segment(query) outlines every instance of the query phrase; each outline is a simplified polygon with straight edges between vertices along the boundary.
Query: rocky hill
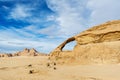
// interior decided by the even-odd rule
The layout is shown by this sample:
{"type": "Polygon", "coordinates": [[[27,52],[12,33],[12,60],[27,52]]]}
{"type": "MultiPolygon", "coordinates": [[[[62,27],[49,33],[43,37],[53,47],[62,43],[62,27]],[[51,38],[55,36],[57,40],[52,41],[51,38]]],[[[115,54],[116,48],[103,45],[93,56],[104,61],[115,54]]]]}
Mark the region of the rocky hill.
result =
{"type": "Polygon", "coordinates": [[[85,31],[81,32],[81,33],[70,38],[65,41],[54,50],[50,53],[50,57],[51,59],[62,60],[65,62],[77,61],[78,62],[82,64],[100,63],[120,63],[120,20],[116,20],[114,21],[110,21],[100,25],[96,26],[93,27],[85,31]],[[74,41],[76,42],[76,46],[75,44],[73,51],[64,51],[62,50],[67,43],[72,42],[70,41],[74,41]]]}
{"type": "Polygon", "coordinates": [[[37,51],[34,49],[29,49],[25,48],[24,50],[19,52],[15,53],[16,56],[36,56],[37,55],[37,51]]]}
{"type": "Polygon", "coordinates": [[[40,53],[33,48],[31,49],[26,48],[22,51],[20,51],[12,54],[11,52],[11,54],[3,53],[0,54],[0,57],[8,57],[21,56],[46,56],[48,55],[44,53],[40,53]]]}
{"type": "Polygon", "coordinates": [[[0,53],[0,57],[12,57],[12,54],[2,53],[0,53]]]}
{"type": "Polygon", "coordinates": [[[40,53],[34,49],[35,48],[29,49],[26,48],[22,51],[20,51],[14,54],[16,56],[42,56],[47,54],[41,53],[40,53]]]}

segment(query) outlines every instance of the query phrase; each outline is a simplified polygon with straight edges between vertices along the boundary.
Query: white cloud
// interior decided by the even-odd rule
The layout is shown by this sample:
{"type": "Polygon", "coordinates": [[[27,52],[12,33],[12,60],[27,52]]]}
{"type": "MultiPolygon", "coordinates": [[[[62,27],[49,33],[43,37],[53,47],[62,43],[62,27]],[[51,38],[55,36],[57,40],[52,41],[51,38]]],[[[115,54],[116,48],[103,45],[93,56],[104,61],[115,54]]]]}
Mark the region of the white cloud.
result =
{"type": "Polygon", "coordinates": [[[19,51],[25,48],[34,48],[38,50],[39,52],[43,52],[47,53],[49,52],[56,47],[58,47],[56,46],[60,43],[58,43],[56,42],[58,41],[53,39],[52,42],[50,38],[49,40],[47,37],[47,39],[43,37],[43,38],[36,37],[36,35],[25,32],[27,31],[23,28],[22,29],[8,28],[10,29],[5,28],[4,30],[0,30],[0,51],[5,52],[12,52],[19,51]],[[23,35],[25,36],[22,36],[23,35]]]}
{"type": "Polygon", "coordinates": [[[47,16],[47,21],[53,21],[57,18],[53,15],[49,15],[51,16],[47,16]]]}
{"type": "MultiPolygon", "coordinates": [[[[20,39],[10,39],[9,37],[9,40],[2,41],[1,40],[0,45],[5,46],[7,47],[5,48],[12,48],[14,51],[16,49],[17,52],[18,48],[23,48],[21,49],[28,48],[35,48],[39,50],[41,52],[47,52],[51,50],[53,48],[57,46],[52,43],[39,41],[32,40],[28,39],[24,40],[20,39]],[[50,48],[46,48],[50,45],[52,46],[50,48]]],[[[12,51],[12,50],[11,49],[11,51],[12,51]]]]}
{"type": "MultiPolygon", "coordinates": [[[[88,28],[88,26],[92,27],[91,26],[99,24],[109,20],[120,19],[120,15],[119,17],[120,12],[119,7],[120,9],[120,0],[103,0],[105,1],[99,0],[47,0],[48,7],[56,13],[55,15],[50,15],[45,16],[47,17],[46,21],[47,23],[47,20],[49,25],[49,21],[54,21],[52,22],[56,24],[52,24],[46,27],[41,29],[40,25],[46,25],[44,24],[40,24],[42,20],[40,17],[32,16],[31,11],[33,8],[29,7],[31,6],[18,5],[14,8],[12,10],[9,17],[13,19],[20,20],[25,20],[30,23],[31,23],[30,26],[26,26],[25,28],[19,29],[12,28],[10,29],[6,29],[5,31],[1,31],[0,34],[0,45],[8,47],[7,46],[14,48],[17,47],[34,47],[42,51],[47,52],[51,51],[52,50],[59,44],[64,40],[69,37],[79,33],[80,32],[88,28]],[[39,33],[40,35],[43,34],[48,36],[47,39],[44,37],[36,37],[36,35],[34,34],[33,33],[39,33]],[[25,31],[29,31],[34,32],[32,33],[30,33],[25,31]],[[23,35],[26,37],[21,36],[19,35],[23,35]],[[42,46],[42,49],[39,49],[39,47],[41,48],[42,46]],[[9,35],[8,33],[9,31],[9,35]],[[28,18],[29,17],[31,18],[28,18]]],[[[4,8],[6,8],[5,5],[4,8]]]]}
{"type": "Polygon", "coordinates": [[[30,26],[27,26],[23,29],[33,31],[37,28],[33,25],[28,25],[30,26]]]}
{"type": "Polygon", "coordinates": [[[120,8],[118,0],[103,0],[105,1],[97,0],[83,0],[85,1],[79,0],[70,0],[72,1],[66,0],[59,0],[61,1],[55,0],[47,0],[47,3],[50,9],[52,9],[58,15],[53,15],[48,17],[48,22],[49,20],[53,20],[58,24],[54,24],[51,26],[46,27],[48,28],[38,29],[33,26],[28,28],[31,30],[35,30],[33,31],[41,34],[45,34],[49,36],[49,38],[58,37],[65,39],[76,34],[77,34],[82,31],[88,28],[88,26],[93,27],[91,26],[96,25],[104,22],[109,20],[120,19],[119,15],[120,13],[119,8],[120,8]]]}
{"type": "Polygon", "coordinates": [[[120,19],[120,15],[119,17],[120,12],[119,7],[120,9],[120,0],[103,0],[105,1],[97,0],[68,0],[47,0],[47,2],[49,6],[50,10],[51,9],[58,14],[55,19],[59,26],[60,26],[60,30],[59,31],[64,35],[70,36],[80,32],[86,29],[88,29],[88,27],[92,27],[93,25],[97,25],[106,21],[114,20],[116,19],[120,19]]]}
{"type": "Polygon", "coordinates": [[[12,19],[18,20],[22,20],[33,15],[31,13],[32,8],[21,4],[17,4],[12,10],[10,13],[9,18],[12,19]]]}
{"type": "Polygon", "coordinates": [[[113,20],[120,19],[120,0],[103,0],[105,1],[99,0],[88,0],[87,8],[88,7],[91,11],[92,9],[92,12],[90,18],[90,26],[91,26],[102,23],[108,21],[113,20]]]}
{"type": "Polygon", "coordinates": [[[56,18],[56,20],[58,23],[60,27],[60,32],[64,35],[71,36],[76,34],[85,29],[87,27],[83,24],[86,22],[83,16],[84,9],[86,9],[86,0],[83,1],[85,2],[78,0],[73,0],[75,1],[71,0],[72,1],[68,0],[59,0],[61,1],[55,0],[49,0],[48,2],[49,8],[56,12],[58,15],[56,18]]]}
{"type": "MultiPolygon", "coordinates": [[[[13,51],[18,51],[18,50],[21,50],[25,48],[34,48],[37,49],[38,51],[40,51],[40,52],[46,52],[47,53],[47,52],[50,52],[53,48],[57,46],[57,45],[49,42],[35,41],[35,40],[30,40],[30,39],[22,40],[22,39],[11,39],[9,38],[9,40],[5,40],[5,41],[4,40],[0,42],[1,47],[5,48],[5,50],[7,52],[7,49],[11,48],[11,52],[13,52],[13,51]],[[51,46],[50,45],[51,45],[51,46]],[[50,46],[50,47],[49,46],[50,46]],[[49,48],[48,47],[49,47],[49,48]]],[[[2,51],[4,51],[3,49],[2,51]]],[[[10,52],[10,51],[9,52],[10,52]]]]}
{"type": "Polygon", "coordinates": [[[44,28],[40,30],[36,31],[41,34],[45,34],[49,36],[50,37],[55,37],[59,36],[60,37],[59,35],[61,34],[58,32],[58,28],[55,26],[49,26],[51,27],[44,28]]]}
{"type": "Polygon", "coordinates": [[[10,8],[4,5],[3,7],[2,5],[3,8],[7,10],[8,9],[10,8]]]}

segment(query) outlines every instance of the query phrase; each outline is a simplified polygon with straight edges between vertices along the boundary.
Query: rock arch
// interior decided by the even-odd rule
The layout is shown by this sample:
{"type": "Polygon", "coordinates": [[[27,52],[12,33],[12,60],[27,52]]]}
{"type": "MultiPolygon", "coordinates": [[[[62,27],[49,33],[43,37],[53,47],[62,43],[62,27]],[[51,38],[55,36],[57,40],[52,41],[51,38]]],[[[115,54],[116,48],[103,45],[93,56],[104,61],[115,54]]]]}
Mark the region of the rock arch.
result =
{"type": "Polygon", "coordinates": [[[75,39],[76,38],[73,37],[69,38],[66,40],[55,49],[59,50],[62,51],[62,50],[65,46],[67,44],[75,40],[75,39]]]}
{"type": "Polygon", "coordinates": [[[62,53],[62,49],[66,46],[65,45],[73,41],[75,41],[75,37],[71,37],[66,40],[61,44],[54,50],[50,53],[52,57],[52,55],[60,55],[59,54],[61,51],[62,53]],[[55,53],[56,54],[54,54],[54,53],[55,53]]]}

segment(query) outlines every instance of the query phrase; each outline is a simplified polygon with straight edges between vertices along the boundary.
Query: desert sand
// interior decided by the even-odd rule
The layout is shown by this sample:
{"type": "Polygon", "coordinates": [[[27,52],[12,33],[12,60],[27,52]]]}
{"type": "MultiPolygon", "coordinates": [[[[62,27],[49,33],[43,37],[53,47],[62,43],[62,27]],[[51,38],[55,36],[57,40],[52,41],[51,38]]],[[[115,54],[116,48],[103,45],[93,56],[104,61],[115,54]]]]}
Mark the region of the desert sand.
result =
{"type": "Polygon", "coordinates": [[[39,56],[33,57],[23,56],[19,56],[17,57],[6,57],[0,58],[0,80],[120,80],[120,64],[95,64],[87,65],[71,64],[54,64],[48,60],[48,56],[39,56]],[[30,73],[31,70],[34,73],[30,73]],[[47,64],[50,63],[49,65],[47,64]]]}

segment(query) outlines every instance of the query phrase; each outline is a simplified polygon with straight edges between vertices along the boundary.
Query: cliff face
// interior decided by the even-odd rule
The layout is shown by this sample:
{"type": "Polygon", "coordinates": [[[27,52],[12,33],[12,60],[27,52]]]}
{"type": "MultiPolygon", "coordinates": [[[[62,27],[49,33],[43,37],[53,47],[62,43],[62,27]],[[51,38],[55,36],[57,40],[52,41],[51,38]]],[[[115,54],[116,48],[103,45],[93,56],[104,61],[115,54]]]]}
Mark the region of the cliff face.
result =
{"type": "Polygon", "coordinates": [[[71,61],[71,59],[79,62],[82,64],[97,63],[119,63],[120,61],[120,20],[115,20],[117,21],[112,21],[96,26],[89,29],[83,32],[82,32],[79,34],[70,38],[65,41],[54,50],[50,53],[50,57],[51,59],[53,58],[58,59],[56,58],[60,59],[64,59],[64,61],[71,61]],[[74,51],[62,51],[62,48],[68,43],[72,41],[76,41],[76,44],[73,50],[74,51]]]}
{"type": "Polygon", "coordinates": [[[108,22],[104,24],[98,26],[92,27],[94,28],[89,29],[86,31],[82,32],[82,33],[75,36],[76,40],[79,44],[83,44],[96,43],[107,42],[116,41],[120,40],[120,20],[116,21],[114,21],[108,22]]]}

